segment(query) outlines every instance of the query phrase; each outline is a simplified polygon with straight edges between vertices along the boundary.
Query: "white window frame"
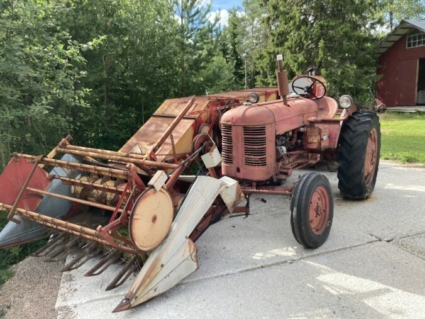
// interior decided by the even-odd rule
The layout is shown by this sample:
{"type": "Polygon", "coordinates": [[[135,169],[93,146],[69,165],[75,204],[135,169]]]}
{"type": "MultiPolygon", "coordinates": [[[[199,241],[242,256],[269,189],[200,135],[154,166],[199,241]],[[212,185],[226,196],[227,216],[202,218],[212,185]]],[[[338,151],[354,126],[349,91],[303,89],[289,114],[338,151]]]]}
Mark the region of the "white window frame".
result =
{"type": "Polygon", "coordinates": [[[425,33],[423,32],[416,32],[406,37],[406,48],[409,49],[415,48],[418,47],[425,46],[425,33]]]}

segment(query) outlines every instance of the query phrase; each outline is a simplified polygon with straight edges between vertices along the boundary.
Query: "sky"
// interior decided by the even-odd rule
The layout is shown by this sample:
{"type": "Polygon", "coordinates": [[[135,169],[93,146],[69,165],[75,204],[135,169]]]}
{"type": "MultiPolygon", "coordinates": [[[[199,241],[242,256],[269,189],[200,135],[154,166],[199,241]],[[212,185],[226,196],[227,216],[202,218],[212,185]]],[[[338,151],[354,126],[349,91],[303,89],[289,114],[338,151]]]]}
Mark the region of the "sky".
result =
{"type": "Polygon", "coordinates": [[[215,14],[219,14],[221,19],[220,22],[223,26],[227,25],[228,18],[229,16],[228,11],[232,8],[237,6],[242,7],[242,4],[243,0],[203,0],[204,3],[209,3],[210,1],[212,5],[211,8],[212,15],[211,19],[213,19],[214,15],[215,14]]]}
{"type": "Polygon", "coordinates": [[[234,7],[238,6],[242,7],[242,1],[244,0],[212,0],[212,10],[215,11],[220,9],[227,10],[228,10],[234,7]]]}

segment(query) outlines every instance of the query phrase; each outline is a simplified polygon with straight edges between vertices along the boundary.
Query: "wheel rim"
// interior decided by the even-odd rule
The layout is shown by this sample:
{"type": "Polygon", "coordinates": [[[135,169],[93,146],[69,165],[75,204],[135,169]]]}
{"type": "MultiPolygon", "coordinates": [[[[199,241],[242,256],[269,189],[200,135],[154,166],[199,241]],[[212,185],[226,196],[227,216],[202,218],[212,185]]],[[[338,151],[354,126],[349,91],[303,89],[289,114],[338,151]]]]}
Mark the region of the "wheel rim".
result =
{"type": "Polygon", "coordinates": [[[310,202],[309,217],[310,225],[312,232],[316,235],[321,235],[324,231],[328,225],[329,216],[330,212],[330,199],[327,190],[322,185],[315,190],[313,194],[310,202]]]}
{"type": "Polygon", "coordinates": [[[372,129],[369,134],[367,146],[366,150],[365,165],[364,175],[365,177],[365,181],[367,185],[370,185],[373,180],[374,174],[376,169],[377,159],[377,150],[378,144],[377,133],[376,129],[372,129]]]}

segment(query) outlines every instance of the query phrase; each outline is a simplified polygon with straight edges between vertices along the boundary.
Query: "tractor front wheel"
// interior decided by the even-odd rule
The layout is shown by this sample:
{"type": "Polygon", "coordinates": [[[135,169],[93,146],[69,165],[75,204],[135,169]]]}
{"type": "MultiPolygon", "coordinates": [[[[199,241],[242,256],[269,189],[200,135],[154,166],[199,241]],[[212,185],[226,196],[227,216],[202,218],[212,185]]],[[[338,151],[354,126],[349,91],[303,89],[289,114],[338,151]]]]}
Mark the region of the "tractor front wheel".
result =
{"type": "Polygon", "coordinates": [[[330,233],[333,216],[333,198],[330,185],[328,179],[323,175],[313,172],[302,176],[296,185],[292,195],[290,208],[291,210],[291,224],[293,235],[300,244],[307,248],[318,248],[326,241],[330,233]]]}
{"type": "Polygon", "coordinates": [[[370,112],[357,112],[352,115],[343,125],[340,136],[338,177],[339,181],[338,186],[344,198],[351,199],[366,199],[373,192],[376,181],[378,170],[380,155],[380,125],[378,116],[374,113],[370,112]]]}

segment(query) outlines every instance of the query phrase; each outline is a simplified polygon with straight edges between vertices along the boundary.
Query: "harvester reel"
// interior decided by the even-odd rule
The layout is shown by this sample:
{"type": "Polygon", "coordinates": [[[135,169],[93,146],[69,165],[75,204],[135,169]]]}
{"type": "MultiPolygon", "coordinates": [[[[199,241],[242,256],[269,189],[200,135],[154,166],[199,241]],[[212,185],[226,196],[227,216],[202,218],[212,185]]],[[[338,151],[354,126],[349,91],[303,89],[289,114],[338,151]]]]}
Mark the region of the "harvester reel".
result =
{"type": "Polygon", "coordinates": [[[314,77],[306,75],[302,75],[293,80],[291,85],[292,87],[293,92],[301,96],[305,96],[313,100],[317,100],[323,98],[326,94],[326,87],[324,83],[318,79],[314,77]],[[318,86],[320,90],[320,94],[313,93],[315,84],[318,85],[318,86]],[[305,80],[306,79],[312,82],[311,83],[310,85],[303,85],[301,80],[305,80]],[[297,86],[296,82],[298,82],[297,86]]]}
{"type": "Polygon", "coordinates": [[[171,196],[166,190],[161,188],[158,192],[155,188],[151,188],[140,194],[131,212],[129,222],[129,233],[132,241],[137,248],[143,251],[151,251],[160,245],[169,232],[173,220],[174,212],[173,204],[171,196]]]}

